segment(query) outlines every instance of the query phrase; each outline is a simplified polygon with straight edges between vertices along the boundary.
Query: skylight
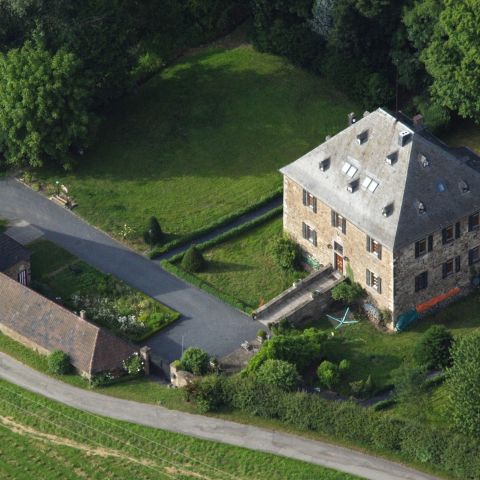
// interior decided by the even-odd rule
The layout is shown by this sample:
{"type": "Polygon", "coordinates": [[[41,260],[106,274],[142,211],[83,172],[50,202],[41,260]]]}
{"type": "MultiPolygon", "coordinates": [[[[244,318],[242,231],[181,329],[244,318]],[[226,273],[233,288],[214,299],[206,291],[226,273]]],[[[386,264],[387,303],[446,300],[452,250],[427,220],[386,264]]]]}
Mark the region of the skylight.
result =
{"type": "Polygon", "coordinates": [[[372,178],[368,176],[367,175],[362,183],[362,187],[368,190],[372,193],[375,191],[379,184],[379,183],[372,179],[372,178]]]}
{"type": "Polygon", "coordinates": [[[358,170],[355,166],[352,165],[348,162],[344,162],[344,164],[342,168],[342,172],[351,178],[355,175],[358,170]]]}

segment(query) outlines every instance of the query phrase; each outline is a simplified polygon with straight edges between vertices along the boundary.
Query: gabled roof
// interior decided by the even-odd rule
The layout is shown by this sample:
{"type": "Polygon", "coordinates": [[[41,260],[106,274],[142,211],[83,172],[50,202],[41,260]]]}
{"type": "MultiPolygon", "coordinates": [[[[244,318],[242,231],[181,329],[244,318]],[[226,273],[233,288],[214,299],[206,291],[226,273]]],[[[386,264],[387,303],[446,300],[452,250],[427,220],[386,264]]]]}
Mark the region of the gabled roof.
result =
{"type": "Polygon", "coordinates": [[[401,116],[396,117],[383,109],[378,109],[364,117],[299,159],[279,171],[291,178],[362,230],[392,250],[396,250],[448,225],[461,217],[480,210],[480,173],[452,153],[454,151],[424,130],[417,130],[401,116]],[[319,167],[320,161],[330,159],[323,172],[319,167]],[[403,146],[398,143],[401,136],[406,137],[403,146]],[[387,163],[386,158],[390,154],[393,161],[387,163]],[[352,193],[346,189],[352,181],[352,193]],[[347,171],[348,164],[354,167],[347,171]]]}
{"type": "Polygon", "coordinates": [[[31,256],[31,252],[9,236],[5,234],[0,234],[0,271],[4,271],[12,267],[21,261],[29,260],[31,256]]]}
{"type": "Polygon", "coordinates": [[[77,369],[89,375],[122,367],[122,362],[138,349],[104,329],[82,319],[71,312],[19,283],[0,273],[0,324],[12,330],[26,339],[51,352],[56,349],[60,349],[69,355],[72,363],[77,369]]]}

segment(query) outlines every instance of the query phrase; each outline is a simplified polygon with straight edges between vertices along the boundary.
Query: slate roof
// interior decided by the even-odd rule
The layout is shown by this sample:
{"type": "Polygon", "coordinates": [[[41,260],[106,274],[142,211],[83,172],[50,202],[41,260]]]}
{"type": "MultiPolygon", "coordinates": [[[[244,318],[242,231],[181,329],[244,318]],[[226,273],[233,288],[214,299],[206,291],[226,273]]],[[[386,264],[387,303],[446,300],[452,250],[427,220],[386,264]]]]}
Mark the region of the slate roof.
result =
{"type": "Polygon", "coordinates": [[[0,271],[4,271],[12,267],[21,261],[29,260],[31,256],[31,252],[9,236],[5,234],[0,234],[0,271]]]}
{"type": "Polygon", "coordinates": [[[0,323],[28,340],[49,351],[59,349],[68,354],[74,367],[89,375],[122,367],[122,362],[138,349],[106,330],[80,318],[68,310],[4,275],[0,272],[0,323]]]}
{"type": "Polygon", "coordinates": [[[401,115],[397,117],[385,110],[379,109],[367,115],[299,159],[279,171],[291,178],[369,235],[389,248],[395,251],[451,224],[458,219],[480,210],[480,172],[469,166],[472,160],[455,154],[455,149],[451,149],[423,129],[417,129],[401,115]],[[379,184],[373,193],[362,186],[367,176],[379,184]],[[357,169],[351,178],[342,171],[347,161],[357,169]],[[408,140],[403,147],[399,145],[400,132],[407,132],[408,140]],[[319,167],[320,161],[329,159],[329,167],[323,172],[319,167]],[[358,182],[352,194],[346,189],[351,181],[358,182]],[[390,154],[397,155],[392,165],[388,164],[385,159],[390,154]],[[361,143],[356,138],[367,131],[367,139],[361,143]],[[466,193],[462,192],[462,182],[466,182],[470,190],[466,193]],[[388,206],[388,216],[383,216],[382,209],[388,206]],[[426,212],[420,214],[419,207],[423,203],[426,212]]]}

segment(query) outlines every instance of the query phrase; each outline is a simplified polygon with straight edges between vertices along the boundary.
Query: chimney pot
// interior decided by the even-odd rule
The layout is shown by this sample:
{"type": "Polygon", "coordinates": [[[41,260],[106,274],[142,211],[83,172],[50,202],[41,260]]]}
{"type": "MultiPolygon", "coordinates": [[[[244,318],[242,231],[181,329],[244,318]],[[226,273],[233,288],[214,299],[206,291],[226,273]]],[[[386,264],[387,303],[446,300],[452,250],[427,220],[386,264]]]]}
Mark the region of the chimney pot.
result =
{"type": "Polygon", "coordinates": [[[413,117],[413,123],[415,126],[419,126],[424,124],[424,119],[423,115],[419,114],[418,114],[413,117]]]}
{"type": "Polygon", "coordinates": [[[87,319],[86,312],[85,310],[81,310],[80,313],[80,318],[84,320],[86,320],[87,319]]]}

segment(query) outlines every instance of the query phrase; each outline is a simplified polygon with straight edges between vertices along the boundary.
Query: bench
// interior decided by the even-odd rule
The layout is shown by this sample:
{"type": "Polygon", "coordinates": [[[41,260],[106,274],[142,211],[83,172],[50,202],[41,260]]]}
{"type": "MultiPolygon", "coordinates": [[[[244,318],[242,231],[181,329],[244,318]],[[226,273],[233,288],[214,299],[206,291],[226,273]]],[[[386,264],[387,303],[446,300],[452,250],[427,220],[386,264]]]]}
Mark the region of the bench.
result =
{"type": "Polygon", "coordinates": [[[69,204],[70,204],[69,200],[59,195],[54,195],[50,197],[50,199],[59,205],[65,207],[65,208],[69,208],[69,204]]]}

